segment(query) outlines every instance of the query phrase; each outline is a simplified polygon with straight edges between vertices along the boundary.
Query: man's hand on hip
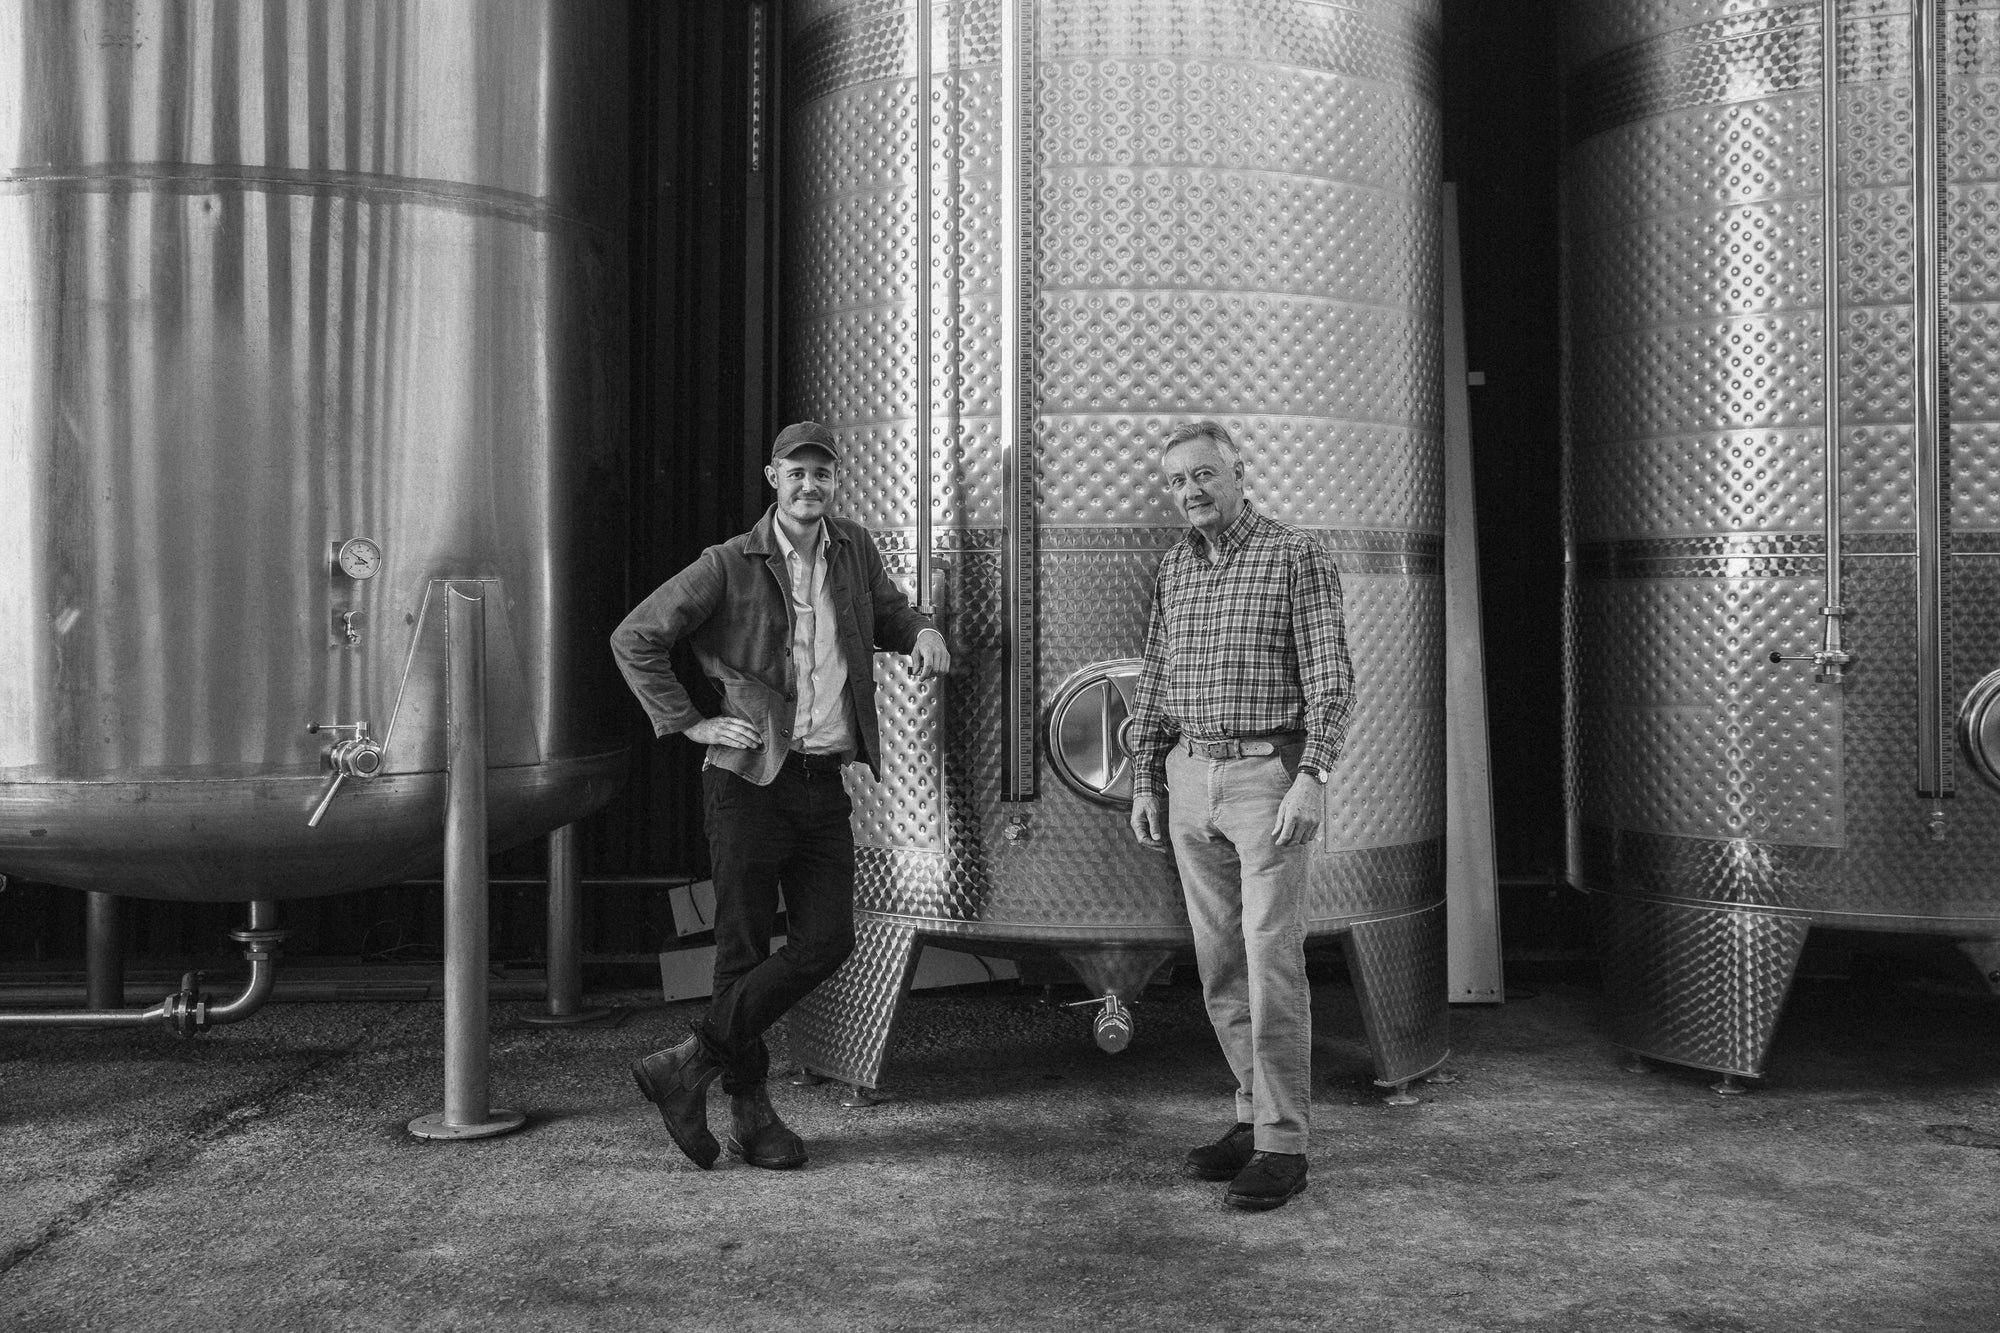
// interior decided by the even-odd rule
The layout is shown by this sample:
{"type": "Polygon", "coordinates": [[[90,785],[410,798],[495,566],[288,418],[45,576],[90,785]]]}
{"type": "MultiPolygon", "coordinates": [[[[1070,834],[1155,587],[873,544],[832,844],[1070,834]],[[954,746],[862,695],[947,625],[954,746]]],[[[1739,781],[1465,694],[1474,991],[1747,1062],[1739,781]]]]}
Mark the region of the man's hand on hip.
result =
{"type": "Polygon", "coordinates": [[[1273,832],[1275,841],[1280,846],[1311,843],[1316,839],[1323,816],[1323,788],[1314,777],[1302,771],[1296,777],[1281,805],[1273,832]]]}
{"type": "Polygon", "coordinates": [[[1166,826],[1163,803],[1157,793],[1135,797],[1130,818],[1131,827],[1140,844],[1150,849],[1164,851],[1166,826]]]}
{"type": "Polygon", "coordinates": [[[725,715],[708,718],[690,727],[682,734],[692,741],[706,745],[718,745],[746,749],[762,749],[762,737],[752,724],[740,718],[725,715]]]}

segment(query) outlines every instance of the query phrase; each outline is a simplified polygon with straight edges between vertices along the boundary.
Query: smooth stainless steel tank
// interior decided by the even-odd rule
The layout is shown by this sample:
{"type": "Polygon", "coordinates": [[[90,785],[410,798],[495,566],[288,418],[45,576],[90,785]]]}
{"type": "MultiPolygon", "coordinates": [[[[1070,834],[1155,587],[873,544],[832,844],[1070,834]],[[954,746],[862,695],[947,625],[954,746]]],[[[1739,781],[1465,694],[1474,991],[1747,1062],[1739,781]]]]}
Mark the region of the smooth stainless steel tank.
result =
{"type": "Polygon", "coordinates": [[[624,5],[563,0],[81,0],[0,7],[0,679],[0,871],[91,890],[178,899],[277,899],[399,880],[439,858],[444,790],[442,578],[487,580],[493,829],[512,842],[571,820],[606,799],[622,766],[600,633],[621,590],[614,520],[622,488],[624,5]],[[339,739],[356,767],[314,828],[306,823],[330,784],[329,741],[339,739]],[[348,731],[308,734],[307,724],[368,721],[379,757],[348,731]]]}
{"type": "Polygon", "coordinates": [[[1244,444],[1252,502],[1324,541],[1342,573],[1360,701],[1311,866],[1311,932],[1344,935],[1381,1081],[1402,1082],[1446,1057],[1442,854],[1442,633],[1438,15],[1435,0],[1126,0],[896,4],[875,0],[800,0],[787,11],[786,235],[788,412],[829,423],[847,454],[844,511],[876,531],[895,570],[935,597],[958,667],[944,684],[916,685],[898,660],[877,659],[887,765],[881,784],[855,779],[860,874],[856,957],[794,1014],[794,1047],[812,1070],[871,1086],[921,941],[993,954],[1060,952],[1095,992],[1128,999],[1190,935],[1172,862],[1133,843],[1122,725],[1160,555],[1186,530],[1159,486],[1157,444],[1184,419],[1220,417],[1244,444]]]}
{"type": "Polygon", "coordinates": [[[1781,3],[1734,0],[1578,0],[1569,19],[1566,181],[1572,875],[1604,899],[1604,959],[1624,1044],[1642,1053],[1731,1074],[1758,1075],[1809,926],[1957,934],[1988,955],[2000,922],[2000,794],[1975,768],[1993,769],[1983,678],[2000,662],[2000,339],[2000,226],[1991,203],[2000,191],[2000,6],[1988,0],[1781,3]]]}

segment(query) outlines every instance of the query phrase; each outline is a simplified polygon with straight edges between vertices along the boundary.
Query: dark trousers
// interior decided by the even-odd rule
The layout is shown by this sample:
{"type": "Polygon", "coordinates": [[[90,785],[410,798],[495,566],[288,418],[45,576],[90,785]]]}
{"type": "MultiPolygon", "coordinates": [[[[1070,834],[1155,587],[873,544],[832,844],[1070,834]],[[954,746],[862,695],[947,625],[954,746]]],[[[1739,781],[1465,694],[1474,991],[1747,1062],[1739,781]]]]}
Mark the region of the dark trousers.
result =
{"type": "Polygon", "coordinates": [[[837,768],[809,772],[801,756],[793,755],[769,786],[760,787],[723,768],[709,767],[703,773],[707,829],[716,899],[716,956],[712,1004],[698,1030],[709,1053],[722,1065],[724,1092],[743,1092],[765,1081],[770,1067],[764,1031],[841,966],[853,948],[854,846],[850,803],[837,768]],[[775,952],[770,950],[781,883],[787,915],[787,943],[775,952]]]}

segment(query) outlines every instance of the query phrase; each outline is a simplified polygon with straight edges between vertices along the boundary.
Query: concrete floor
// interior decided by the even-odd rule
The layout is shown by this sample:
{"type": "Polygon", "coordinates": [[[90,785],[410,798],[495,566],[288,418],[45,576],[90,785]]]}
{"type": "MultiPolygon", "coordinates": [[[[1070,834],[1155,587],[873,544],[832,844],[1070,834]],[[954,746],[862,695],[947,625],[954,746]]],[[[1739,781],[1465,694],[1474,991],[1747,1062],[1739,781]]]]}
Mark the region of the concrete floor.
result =
{"type": "Polygon", "coordinates": [[[1318,1128],[1308,1194],[1274,1214],[1240,1214],[1176,1169],[1182,1152],[1228,1120],[1227,1079],[1190,985],[1150,993],[1131,1050],[1112,1058],[1088,1044],[1086,1011],[1045,1007],[1031,990],[930,995],[910,1001],[885,1081],[902,1099],[867,1112],[843,1111],[827,1090],[778,1087],[779,1108],[812,1145],[804,1171],[696,1170],[676,1152],[625,1072],[630,1057],[676,1039],[692,1008],[645,1003],[619,1027],[545,1032],[513,1024],[532,1004],[496,1005],[494,1100],[532,1112],[531,1128],[508,1138],[447,1146],[411,1140],[403,1122],[440,1106],[440,1007],[434,1003],[280,1004],[243,1026],[184,1043],[155,1033],[0,1033],[0,1329],[957,1329],[1784,1330],[1984,1330],[2000,1328],[2000,1152],[1951,1144],[1927,1126],[2000,1130],[2000,1008],[1991,1003],[1853,983],[1803,984],[1792,1000],[1765,1088],[1723,1100],[1691,1071],[1626,1072],[1601,1034],[1596,993],[1572,984],[1516,993],[1504,1008],[1455,1011],[1456,1084],[1426,1088],[1420,1107],[1389,1108],[1370,1085],[1350,990],[1318,987],[1318,1128]]]}

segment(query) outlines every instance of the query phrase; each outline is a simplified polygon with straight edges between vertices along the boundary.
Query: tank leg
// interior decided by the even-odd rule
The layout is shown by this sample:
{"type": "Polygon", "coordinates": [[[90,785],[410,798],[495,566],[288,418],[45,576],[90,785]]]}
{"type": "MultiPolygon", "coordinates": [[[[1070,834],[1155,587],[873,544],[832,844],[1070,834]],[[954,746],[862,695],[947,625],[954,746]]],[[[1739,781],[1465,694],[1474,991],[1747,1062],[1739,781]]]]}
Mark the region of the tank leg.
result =
{"type": "Polygon", "coordinates": [[[1770,913],[1662,903],[1609,895],[1602,899],[1599,950],[1618,1043],[1636,1056],[1715,1069],[1734,1069],[1759,1078],[1808,932],[1807,919],[1770,913]]]}
{"type": "Polygon", "coordinates": [[[609,1009],[582,1006],[581,942],[581,850],[577,827],[571,823],[548,834],[547,851],[548,872],[545,1013],[524,1016],[522,1022],[538,1026],[575,1026],[608,1017],[609,1009]]]}
{"type": "Polygon", "coordinates": [[[1355,925],[1342,940],[1357,994],[1366,1038],[1373,1053],[1376,1085],[1405,1091],[1408,1083],[1439,1068],[1448,1057],[1448,990],[1443,907],[1441,903],[1408,915],[1355,925]]]}
{"type": "Polygon", "coordinates": [[[1619,1067],[1626,1072],[1643,1075],[1652,1073],[1652,1065],[1646,1058],[1636,1053],[1630,1053],[1628,1059],[1619,1067]]]}
{"type": "Polygon", "coordinates": [[[125,1000],[122,947],[122,917],[120,900],[113,894],[86,891],[87,918],[86,961],[86,1008],[92,1010],[117,1010],[124,1008],[125,1000]]]}
{"type": "Polygon", "coordinates": [[[856,1106],[874,1104],[858,1095],[877,1086],[890,1038],[915,967],[919,946],[913,926],[898,919],[863,910],[855,913],[855,948],[843,967],[792,1009],[787,1019],[794,1056],[807,1074],[837,1080],[851,1085],[843,1105],[856,1106]]]}
{"type": "Polygon", "coordinates": [[[1420,1099],[1408,1091],[1410,1080],[1403,1080],[1396,1083],[1392,1092],[1382,1099],[1386,1105],[1397,1106],[1411,1106],[1420,1104],[1420,1099]]]}
{"type": "Polygon", "coordinates": [[[1711,1085],[1710,1090],[1719,1096],[1730,1097],[1745,1095],[1749,1090],[1738,1081],[1738,1076],[1726,1073],[1720,1081],[1711,1085]]]}

